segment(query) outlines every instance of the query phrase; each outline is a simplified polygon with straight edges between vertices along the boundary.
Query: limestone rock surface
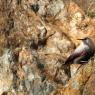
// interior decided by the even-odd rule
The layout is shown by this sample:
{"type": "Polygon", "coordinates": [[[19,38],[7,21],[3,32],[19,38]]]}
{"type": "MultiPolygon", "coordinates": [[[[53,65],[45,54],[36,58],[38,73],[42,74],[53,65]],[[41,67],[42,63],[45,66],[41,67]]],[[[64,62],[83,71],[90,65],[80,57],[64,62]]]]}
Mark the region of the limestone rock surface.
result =
{"type": "Polygon", "coordinates": [[[62,65],[68,57],[73,51],[80,43],[81,42],[76,39],[80,38],[89,37],[95,42],[95,18],[92,18],[88,16],[87,15],[83,9],[78,4],[78,3],[71,0],[0,0],[0,55],[0,95],[95,95],[95,86],[94,88],[95,82],[94,83],[95,77],[95,57],[91,58],[88,63],[81,66],[82,65],[76,64],[72,64],[71,67],[71,77],[69,80],[62,67],[62,65]]]}

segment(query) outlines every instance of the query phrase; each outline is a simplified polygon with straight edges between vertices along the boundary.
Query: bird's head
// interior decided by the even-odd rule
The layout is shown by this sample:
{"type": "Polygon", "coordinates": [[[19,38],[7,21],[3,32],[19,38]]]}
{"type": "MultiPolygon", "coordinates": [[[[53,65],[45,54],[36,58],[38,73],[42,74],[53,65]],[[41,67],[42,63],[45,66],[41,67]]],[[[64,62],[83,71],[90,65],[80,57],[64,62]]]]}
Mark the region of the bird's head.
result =
{"type": "Polygon", "coordinates": [[[88,45],[93,43],[91,39],[88,37],[84,37],[86,38],[80,39],[77,40],[82,40],[84,44],[87,44],[88,45]]]}

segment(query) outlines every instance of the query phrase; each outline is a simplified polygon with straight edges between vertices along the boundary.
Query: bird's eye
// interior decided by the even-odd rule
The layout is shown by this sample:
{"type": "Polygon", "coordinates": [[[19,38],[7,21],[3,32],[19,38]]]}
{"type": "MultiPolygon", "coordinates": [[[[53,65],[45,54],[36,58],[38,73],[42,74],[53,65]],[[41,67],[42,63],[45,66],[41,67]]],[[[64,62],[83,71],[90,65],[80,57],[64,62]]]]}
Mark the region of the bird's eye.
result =
{"type": "Polygon", "coordinates": [[[87,40],[87,38],[84,39],[87,40]]]}
{"type": "Polygon", "coordinates": [[[88,40],[88,38],[85,38],[85,40],[88,40]]]}

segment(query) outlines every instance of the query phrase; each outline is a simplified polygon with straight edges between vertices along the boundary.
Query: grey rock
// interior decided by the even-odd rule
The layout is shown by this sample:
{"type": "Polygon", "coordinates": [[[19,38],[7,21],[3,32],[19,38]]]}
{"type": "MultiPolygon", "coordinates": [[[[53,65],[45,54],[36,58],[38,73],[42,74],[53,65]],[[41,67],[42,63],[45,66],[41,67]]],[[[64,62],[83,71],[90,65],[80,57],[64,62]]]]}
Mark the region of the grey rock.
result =
{"type": "Polygon", "coordinates": [[[0,94],[4,92],[5,92],[9,91],[12,85],[13,75],[10,68],[12,61],[11,63],[12,58],[11,51],[8,49],[7,48],[4,52],[4,53],[0,58],[0,94]]]}
{"type": "Polygon", "coordinates": [[[57,15],[60,11],[64,9],[64,4],[62,0],[52,0],[51,3],[47,6],[47,10],[48,8],[47,14],[49,14],[53,16],[57,15]]]}

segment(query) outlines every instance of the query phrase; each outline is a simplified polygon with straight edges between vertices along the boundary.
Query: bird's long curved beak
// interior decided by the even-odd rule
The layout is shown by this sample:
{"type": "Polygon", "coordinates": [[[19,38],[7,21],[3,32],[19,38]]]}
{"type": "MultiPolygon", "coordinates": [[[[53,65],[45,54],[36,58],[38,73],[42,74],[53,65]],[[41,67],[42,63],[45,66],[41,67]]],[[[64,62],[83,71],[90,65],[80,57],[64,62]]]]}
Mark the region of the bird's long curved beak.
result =
{"type": "Polygon", "coordinates": [[[79,40],[85,40],[83,39],[76,39],[79,40]]]}

